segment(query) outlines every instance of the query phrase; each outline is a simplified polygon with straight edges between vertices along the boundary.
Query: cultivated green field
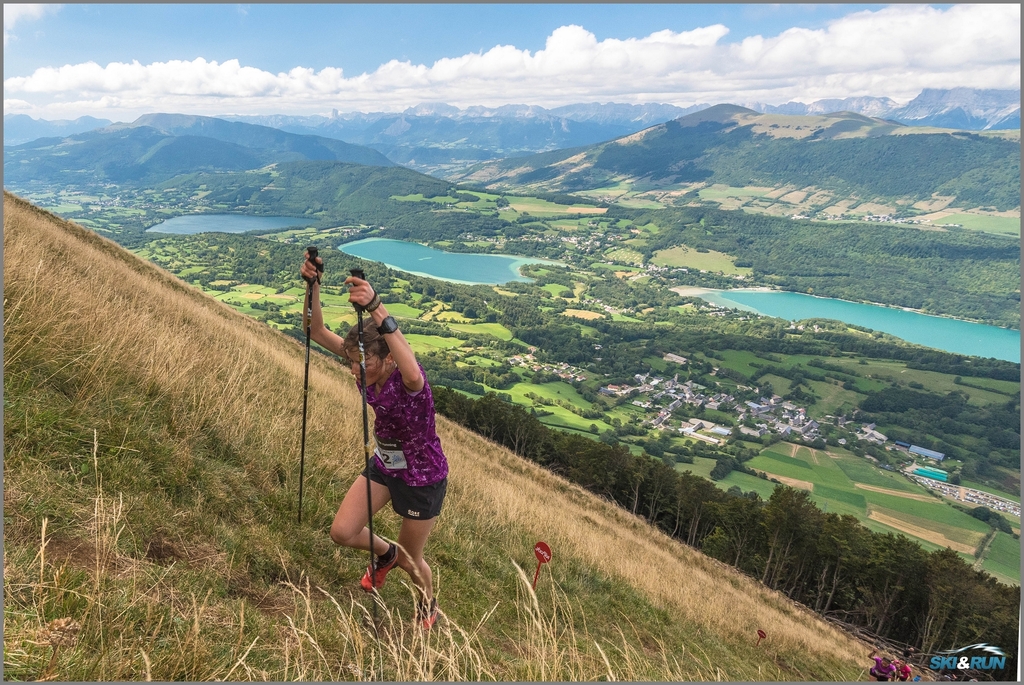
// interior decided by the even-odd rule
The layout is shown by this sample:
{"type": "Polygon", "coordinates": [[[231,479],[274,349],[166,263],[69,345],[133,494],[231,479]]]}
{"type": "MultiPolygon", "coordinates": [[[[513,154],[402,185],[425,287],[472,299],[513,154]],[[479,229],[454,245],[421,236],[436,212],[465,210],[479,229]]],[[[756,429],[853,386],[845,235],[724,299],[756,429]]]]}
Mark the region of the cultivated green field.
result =
{"type": "Polygon", "coordinates": [[[416,193],[418,194],[402,195],[392,195],[390,199],[402,202],[431,202],[439,204],[444,204],[453,202],[454,198],[446,195],[442,196],[436,196],[428,198],[423,196],[422,194],[416,193]]]}
{"type": "Polygon", "coordinates": [[[505,341],[512,340],[512,333],[506,327],[499,323],[476,323],[472,324],[458,323],[451,323],[447,326],[453,330],[473,334],[484,334],[493,336],[505,341]]]}
{"type": "MultiPolygon", "coordinates": [[[[865,381],[870,384],[872,379],[921,383],[926,390],[942,394],[946,394],[955,390],[962,390],[970,395],[969,404],[980,406],[996,403],[1004,404],[1020,390],[1018,383],[991,379],[967,378],[963,381],[971,385],[956,385],[953,375],[931,371],[908,369],[905,363],[897,361],[867,359],[863,365],[858,359],[841,357],[828,360],[832,364],[848,367],[851,372],[872,378],[857,379],[857,388],[865,390],[877,390],[886,386],[883,382],[876,382],[872,388],[861,384],[865,381]]],[[[800,355],[792,355],[784,366],[790,366],[811,358],[800,355]]]]}
{"type": "Polygon", "coordinates": [[[535,406],[538,410],[542,409],[552,414],[539,419],[545,423],[565,426],[590,434],[590,425],[597,424],[602,431],[610,427],[600,419],[586,419],[557,404],[559,400],[567,402],[578,407],[590,406],[572,386],[564,382],[537,384],[523,382],[514,384],[511,388],[496,391],[510,394],[514,403],[526,406],[535,406]],[[530,393],[553,402],[549,405],[538,403],[525,395],[530,393]]]}
{"type": "Polygon", "coordinates": [[[959,224],[966,229],[990,233],[1019,236],[1021,231],[1021,219],[1014,217],[991,216],[974,214],[957,213],[932,222],[936,225],[959,224]]]}
{"type": "MultiPolygon", "coordinates": [[[[763,472],[789,486],[810,491],[812,500],[822,509],[831,512],[854,515],[872,530],[900,533],[916,539],[930,549],[948,546],[970,559],[990,529],[987,524],[958,510],[931,494],[924,488],[898,474],[882,470],[841,448],[830,448],[827,452],[782,442],[763,450],[761,454],[748,462],[747,466],[763,472]]],[[[743,474],[732,473],[719,484],[726,488],[733,484],[744,486],[737,477],[743,474]]],[[[747,475],[748,483],[759,480],[747,475]]],[[[1019,541],[1010,539],[1016,545],[1019,553],[1019,541]]]]}
{"type": "MultiPolygon", "coordinates": [[[[628,271],[636,273],[639,273],[643,270],[639,267],[627,265],[599,263],[599,262],[591,265],[591,269],[599,270],[618,271],[628,271]]],[[[624,250],[624,252],[629,252],[631,257],[639,254],[632,250],[624,250]]],[[[610,257],[610,253],[605,255],[606,257],[610,257]]]]}
{"type": "Polygon", "coordinates": [[[643,260],[643,255],[635,250],[627,248],[617,248],[609,251],[605,253],[605,257],[612,261],[625,264],[636,265],[642,264],[643,260]]]}
{"type": "Polygon", "coordinates": [[[716,463],[715,459],[700,457],[694,457],[694,463],[690,464],[684,463],[677,463],[676,470],[680,472],[689,471],[696,475],[710,480],[710,474],[716,463]]]}
{"type": "Polygon", "coordinates": [[[572,293],[571,289],[565,287],[565,286],[555,283],[550,283],[542,286],[542,290],[549,292],[552,296],[562,296],[562,293],[565,292],[572,293]]]}
{"type": "Polygon", "coordinates": [[[771,192],[772,188],[758,187],[733,187],[722,184],[715,184],[709,187],[701,189],[698,193],[699,197],[703,200],[721,201],[727,198],[749,199],[756,197],[764,197],[767,193],[771,192]]]}
{"type": "Polygon", "coordinates": [[[405,304],[399,303],[390,303],[384,306],[386,306],[388,313],[397,317],[412,318],[418,318],[423,314],[423,310],[415,308],[405,304]]]}
{"type": "Polygon", "coordinates": [[[1003,532],[997,532],[990,546],[982,565],[985,570],[994,575],[1000,580],[1009,584],[1020,585],[1020,541],[1003,532]]]}
{"type": "Polygon", "coordinates": [[[419,353],[432,351],[440,349],[451,349],[459,346],[464,342],[460,339],[430,335],[407,333],[404,335],[415,352],[419,353]]]}
{"type": "Polygon", "coordinates": [[[863,397],[852,390],[847,390],[835,381],[816,381],[812,380],[807,382],[814,394],[820,398],[814,405],[814,414],[819,416],[830,415],[839,415],[857,408],[863,397]]]}
{"type": "Polygon", "coordinates": [[[608,209],[585,205],[565,205],[531,197],[507,197],[509,207],[517,212],[538,216],[549,216],[559,214],[592,214],[597,215],[606,213],[608,209]]]}
{"type": "Polygon", "coordinates": [[[657,251],[651,261],[655,265],[693,268],[711,272],[720,272],[727,275],[748,275],[752,273],[751,267],[736,267],[735,258],[727,254],[711,250],[707,252],[699,252],[695,249],[683,246],[657,251]]]}
{"type": "Polygon", "coordinates": [[[747,375],[753,374],[756,370],[754,364],[763,365],[773,363],[759,356],[752,352],[743,350],[725,350],[718,353],[724,358],[723,360],[706,358],[703,354],[699,356],[717,366],[726,367],[747,375]]]}
{"type": "Polygon", "coordinates": [[[733,486],[737,486],[744,492],[754,491],[763,499],[768,500],[778,485],[767,480],[747,474],[734,471],[729,474],[718,483],[720,487],[727,490],[733,486]]]}
{"type": "MultiPolygon", "coordinates": [[[[543,217],[564,214],[583,214],[598,215],[603,214],[608,210],[590,205],[568,205],[556,203],[534,197],[519,197],[511,196],[506,198],[510,205],[500,210],[511,214],[526,213],[534,216],[543,217]]],[[[393,195],[390,199],[402,202],[429,202],[442,206],[450,205],[455,208],[488,211],[497,210],[496,200],[501,196],[491,193],[461,190],[458,195],[475,195],[478,199],[472,202],[462,201],[447,195],[426,198],[421,194],[393,195]]]]}

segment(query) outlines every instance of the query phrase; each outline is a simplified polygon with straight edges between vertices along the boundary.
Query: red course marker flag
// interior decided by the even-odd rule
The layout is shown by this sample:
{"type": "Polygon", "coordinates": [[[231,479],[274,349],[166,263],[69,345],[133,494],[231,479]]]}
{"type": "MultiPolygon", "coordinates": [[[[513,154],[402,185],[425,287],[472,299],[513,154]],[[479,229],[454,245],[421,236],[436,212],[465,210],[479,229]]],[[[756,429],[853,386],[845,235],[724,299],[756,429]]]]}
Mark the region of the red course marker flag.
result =
{"type": "Polygon", "coordinates": [[[765,632],[763,630],[759,629],[757,631],[758,638],[757,642],[755,646],[758,646],[761,640],[767,637],[765,632]]]}
{"type": "Polygon", "coordinates": [[[539,559],[532,586],[535,590],[541,566],[541,565],[550,561],[552,557],[552,553],[550,548],[546,543],[541,541],[536,544],[534,550],[535,556],[539,559]]]}

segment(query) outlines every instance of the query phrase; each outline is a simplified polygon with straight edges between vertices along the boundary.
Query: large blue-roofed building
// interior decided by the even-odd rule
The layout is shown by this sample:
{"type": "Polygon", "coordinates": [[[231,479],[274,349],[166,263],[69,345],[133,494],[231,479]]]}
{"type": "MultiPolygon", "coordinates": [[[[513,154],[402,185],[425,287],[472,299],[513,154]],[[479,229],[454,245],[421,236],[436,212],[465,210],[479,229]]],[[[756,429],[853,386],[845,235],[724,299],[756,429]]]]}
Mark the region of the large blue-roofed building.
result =
{"type": "Polygon", "coordinates": [[[939,461],[944,460],[945,454],[943,453],[931,450],[915,445],[911,445],[908,450],[910,453],[933,459],[939,461]]]}

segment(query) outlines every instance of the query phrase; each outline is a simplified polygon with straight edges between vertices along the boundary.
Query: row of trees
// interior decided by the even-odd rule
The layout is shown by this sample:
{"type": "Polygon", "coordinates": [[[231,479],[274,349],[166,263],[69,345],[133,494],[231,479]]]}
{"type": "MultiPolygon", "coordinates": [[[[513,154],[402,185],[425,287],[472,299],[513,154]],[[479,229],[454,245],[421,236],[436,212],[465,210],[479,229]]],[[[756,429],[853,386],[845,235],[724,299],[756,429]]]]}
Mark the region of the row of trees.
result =
{"type": "Polygon", "coordinates": [[[918,647],[923,653],[981,642],[997,644],[1010,654],[1005,675],[1014,674],[1020,588],[1002,585],[986,573],[975,570],[951,549],[928,552],[902,535],[873,533],[853,516],[821,512],[804,492],[780,485],[766,502],[755,493],[724,492],[704,478],[676,471],[664,461],[632,454],[623,445],[611,445],[547,428],[525,410],[490,394],[476,401],[442,387],[434,388],[436,407],[445,416],[621,506],[679,540],[729,564],[821,614],[840,618],[881,636],[918,647]]]}

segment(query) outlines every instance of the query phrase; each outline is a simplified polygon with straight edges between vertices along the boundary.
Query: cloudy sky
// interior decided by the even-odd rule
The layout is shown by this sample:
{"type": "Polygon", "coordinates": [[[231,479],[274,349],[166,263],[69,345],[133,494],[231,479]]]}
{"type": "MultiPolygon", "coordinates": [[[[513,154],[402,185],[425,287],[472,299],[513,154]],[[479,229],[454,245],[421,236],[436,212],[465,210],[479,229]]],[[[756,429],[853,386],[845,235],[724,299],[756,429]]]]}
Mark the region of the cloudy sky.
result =
{"type": "Polygon", "coordinates": [[[153,111],[205,114],[323,114],[331,111],[395,111],[424,102],[445,102],[459,106],[523,103],[549,107],[580,102],[771,103],[871,95],[909,101],[925,87],[1020,88],[1020,5],[625,5],[599,4],[277,5],[4,5],[4,112],[54,119],[87,115],[125,121],[153,111]]]}

